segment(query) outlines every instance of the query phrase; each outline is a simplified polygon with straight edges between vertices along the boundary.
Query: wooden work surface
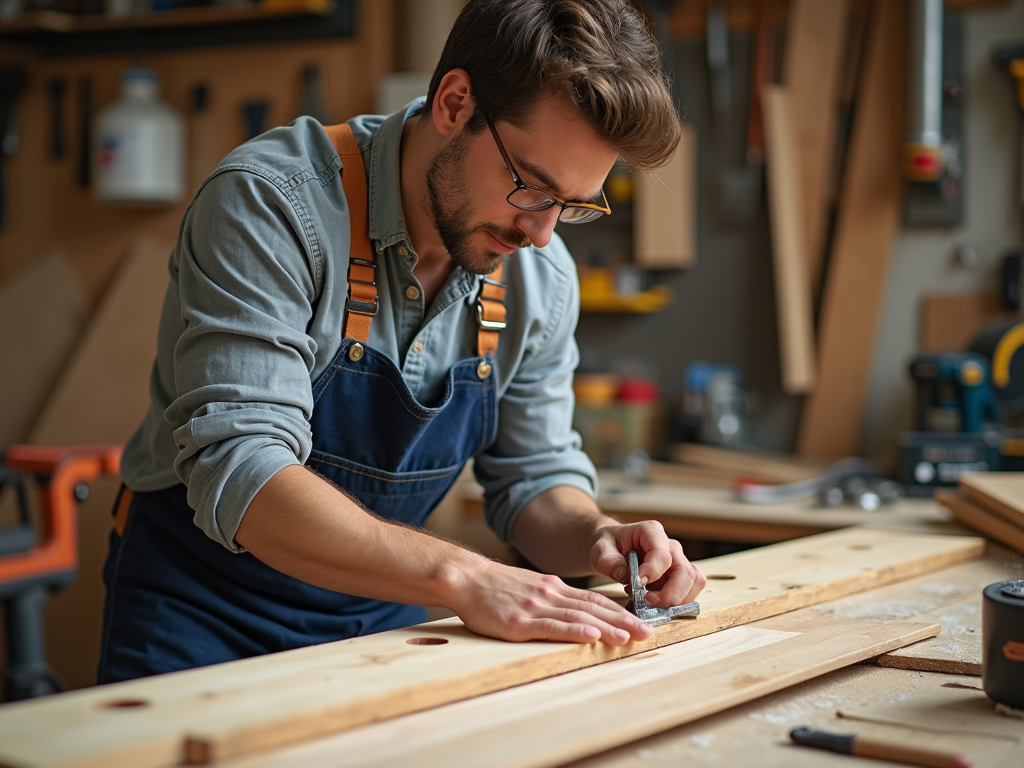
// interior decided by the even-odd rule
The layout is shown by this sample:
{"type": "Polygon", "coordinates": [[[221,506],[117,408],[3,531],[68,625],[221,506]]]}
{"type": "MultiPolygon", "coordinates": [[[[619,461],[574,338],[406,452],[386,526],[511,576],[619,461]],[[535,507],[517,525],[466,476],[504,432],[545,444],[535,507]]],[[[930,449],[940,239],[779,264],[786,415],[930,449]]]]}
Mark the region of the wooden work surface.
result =
{"type": "MultiPolygon", "coordinates": [[[[336,765],[343,754],[345,765],[570,765],[574,768],[618,768],[668,765],[729,766],[871,766],[888,764],[797,747],[788,741],[789,730],[800,725],[964,752],[981,768],[1024,764],[1024,722],[997,715],[977,676],[885,667],[869,661],[824,674],[741,705],[675,727],[647,729],[646,722],[663,718],[665,703],[658,704],[659,691],[678,701],[701,698],[706,684],[698,669],[675,680],[666,668],[662,686],[650,681],[650,696],[637,697],[609,680],[579,690],[571,707],[552,715],[550,698],[564,695],[577,673],[286,748],[264,752],[229,764],[233,768],[269,768],[297,764],[316,767],[336,765]],[[559,741],[552,731],[570,734],[581,730],[600,743],[610,725],[600,696],[609,687],[621,700],[621,720],[639,722],[636,739],[575,762],[530,761],[543,741],[549,750],[559,741]],[[492,722],[483,735],[460,732],[467,718],[492,722]],[[655,703],[645,715],[641,699],[655,703]],[[558,724],[545,730],[543,722],[558,724]]],[[[952,634],[970,634],[972,620],[950,622],[942,610],[976,598],[980,608],[980,584],[1019,573],[1024,567],[1021,557],[992,546],[985,557],[857,595],[841,598],[759,624],[776,630],[792,629],[808,615],[819,617],[810,623],[867,619],[895,623],[946,619],[939,637],[908,646],[906,650],[934,647],[952,634]]],[[[747,657],[758,643],[768,643],[782,667],[784,647],[776,638],[740,638],[731,652],[724,634],[700,639],[704,643],[716,642],[722,656],[743,677],[747,657]]],[[[630,675],[643,676],[646,658],[628,662],[635,665],[630,675]]],[[[594,677],[611,672],[611,666],[583,672],[594,677]]],[[[742,629],[756,633],[758,624],[742,629]]],[[[966,655],[981,653],[974,647],[966,655]]]]}
{"type": "MultiPolygon", "coordinates": [[[[767,544],[857,525],[941,533],[962,533],[966,530],[954,526],[950,512],[930,499],[906,499],[873,512],[864,511],[848,504],[833,508],[818,507],[816,496],[779,504],[752,504],[739,501],[729,488],[670,482],[636,483],[628,480],[623,473],[610,470],[600,470],[598,506],[624,522],[652,519],[659,520],[670,534],[680,538],[758,544],[767,544]]],[[[460,487],[466,515],[479,517],[482,513],[482,488],[468,477],[460,487]]]]}

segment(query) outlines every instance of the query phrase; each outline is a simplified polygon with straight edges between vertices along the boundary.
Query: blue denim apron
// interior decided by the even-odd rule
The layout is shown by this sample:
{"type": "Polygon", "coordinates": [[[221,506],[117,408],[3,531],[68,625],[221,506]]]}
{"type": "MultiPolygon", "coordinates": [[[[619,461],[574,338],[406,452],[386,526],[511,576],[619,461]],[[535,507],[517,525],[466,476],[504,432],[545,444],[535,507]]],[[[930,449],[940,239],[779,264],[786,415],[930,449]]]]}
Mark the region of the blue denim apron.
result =
{"type": "MultiPolygon", "coordinates": [[[[104,575],[107,592],[98,682],[103,683],[180,670],[407,626],[427,620],[424,608],[344,594],[310,585],[273,569],[249,553],[234,554],[196,527],[183,484],[159,492],[126,494],[124,531],[112,531],[104,575]]],[[[347,324],[344,341],[329,366],[313,385],[312,451],[306,465],[328,478],[378,516],[419,527],[456,480],[466,460],[491,445],[497,434],[497,401],[492,351],[478,341],[478,356],[463,359],[449,371],[445,395],[435,408],[417,402],[393,361],[349,335],[347,324]]]]}

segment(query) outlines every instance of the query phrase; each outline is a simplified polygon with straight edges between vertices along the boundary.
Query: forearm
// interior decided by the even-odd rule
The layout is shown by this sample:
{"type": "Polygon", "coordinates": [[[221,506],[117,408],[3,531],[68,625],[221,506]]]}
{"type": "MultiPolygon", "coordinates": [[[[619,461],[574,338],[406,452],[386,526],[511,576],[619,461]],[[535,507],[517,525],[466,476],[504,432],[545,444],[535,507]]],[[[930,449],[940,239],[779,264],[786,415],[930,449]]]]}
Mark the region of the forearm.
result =
{"type": "Polygon", "coordinates": [[[457,598],[467,575],[489,563],[484,557],[420,530],[390,523],[365,511],[335,487],[303,467],[294,464],[277,472],[251,500],[234,540],[272,568],[314,585],[348,594],[410,604],[440,606],[456,610],[457,598]]]}
{"type": "Polygon", "coordinates": [[[513,528],[513,542],[518,550],[539,569],[562,576],[580,576],[594,573],[594,568],[590,559],[591,551],[600,529],[619,524],[601,512],[592,498],[578,489],[564,486],[550,489],[531,500],[520,513],[513,528]]]}

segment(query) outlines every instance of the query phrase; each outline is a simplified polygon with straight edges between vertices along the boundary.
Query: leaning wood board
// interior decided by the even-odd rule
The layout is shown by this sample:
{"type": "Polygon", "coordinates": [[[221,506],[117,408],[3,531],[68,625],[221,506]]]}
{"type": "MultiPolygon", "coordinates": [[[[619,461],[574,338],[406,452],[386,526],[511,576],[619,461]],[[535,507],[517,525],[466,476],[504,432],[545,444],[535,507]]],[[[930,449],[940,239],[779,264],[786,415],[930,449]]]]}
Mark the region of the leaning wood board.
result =
{"type": "Polygon", "coordinates": [[[1003,517],[977,503],[965,494],[952,491],[939,490],[935,494],[936,501],[950,509],[956,520],[1019,552],[1024,553],[1024,529],[1009,522],[1003,517]]]}
{"type": "Polygon", "coordinates": [[[959,489],[979,504],[1024,531],[1024,472],[1000,472],[998,473],[981,473],[966,475],[960,478],[959,489]]]}
{"type": "Polygon", "coordinates": [[[829,197],[828,190],[839,103],[839,92],[842,57],[847,26],[849,0],[792,0],[785,50],[784,83],[791,95],[792,114],[798,157],[796,172],[799,176],[803,214],[800,218],[805,231],[806,273],[809,294],[816,297],[820,283],[829,197]]]}
{"type": "Polygon", "coordinates": [[[905,106],[906,0],[889,0],[873,4],[873,14],[855,120],[843,180],[837,221],[822,300],[818,333],[818,379],[815,391],[805,402],[797,443],[800,455],[838,457],[858,455],[876,334],[886,286],[888,263],[900,216],[903,183],[901,157],[905,106]]]}
{"type": "Polygon", "coordinates": [[[326,739],[233,763],[233,768],[249,768],[294,765],[316,768],[343,764],[348,768],[418,765],[422,768],[540,768],[563,764],[712,714],[934,634],[937,626],[917,623],[822,618],[803,610],[569,674],[355,730],[326,739]]]}
{"type": "Polygon", "coordinates": [[[679,142],[670,160],[663,166],[653,171],[642,171],[635,174],[634,231],[634,247],[633,260],[641,267],[647,269],[678,269],[692,267],[696,262],[696,183],[697,133],[692,123],[684,122],[679,142]]]}
{"type": "Polygon", "coordinates": [[[789,394],[806,394],[814,391],[816,379],[816,355],[814,347],[813,297],[808,272],[807,237],[798,151],[798,139],[794,125],[792,94],[781,85],[765,85],[762,96],[770,211],[776,307],[783,391],[789,394]]]}
{"type": "MultiPolygon", "coordinates": [[[[164,298],[169,280],[168,261],[174,242],[140,236],[128,248],[118,272],[89,321],[60,380],[28,437],[30,443],[55,445],[124,443],[141,423],[149,404],[149,380],[156,352],[157,332],[164,298]]],[[[92,481],[90,497],[79,506],[79,570],[75,584],[46,601],[47,659],[74,688],[94,684],[99,657],[104,591],[101,577],[111,523],[111,508],[121,480],[109,477],[92,481]]]]}
{"type": "Polygon", "coordinates": [[[536,642],[515,644],[474,636],[456,619],[195,670],[0,707],[0,764],[20,766],[165,766],[181,761],[183,742],[194,760],[224,758],[314,737],[475,696],[683,641],[879,586],[981,555],[983,539],[888,532],[856,527],[699,562],[710,583],[700,598],[703,612],[697,620],[678,620],[657,629],[651,639],[622,648],[536,642]]]}

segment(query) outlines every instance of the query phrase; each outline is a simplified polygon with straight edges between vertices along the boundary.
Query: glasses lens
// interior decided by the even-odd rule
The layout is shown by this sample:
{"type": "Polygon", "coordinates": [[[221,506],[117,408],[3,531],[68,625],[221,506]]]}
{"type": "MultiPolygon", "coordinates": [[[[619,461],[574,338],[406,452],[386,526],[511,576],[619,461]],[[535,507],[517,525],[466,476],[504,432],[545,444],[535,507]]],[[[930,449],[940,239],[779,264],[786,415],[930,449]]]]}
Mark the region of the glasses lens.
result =
{"type": "Polygon", "coordinates": [[[595,220],[603,215],[602,211],[593,209],[571,206],[566,206],[559,216],[559,221],[570,224],[586,223],[595,220]]]}
{"type": "Polygon", "coordinates": [[[518,188],[508,196],[507,201],[514,206],[523,210],[532,211],[546,210],[555,204],[553,199],[544,193],[537,190],[526,188],[518,188]]]}

